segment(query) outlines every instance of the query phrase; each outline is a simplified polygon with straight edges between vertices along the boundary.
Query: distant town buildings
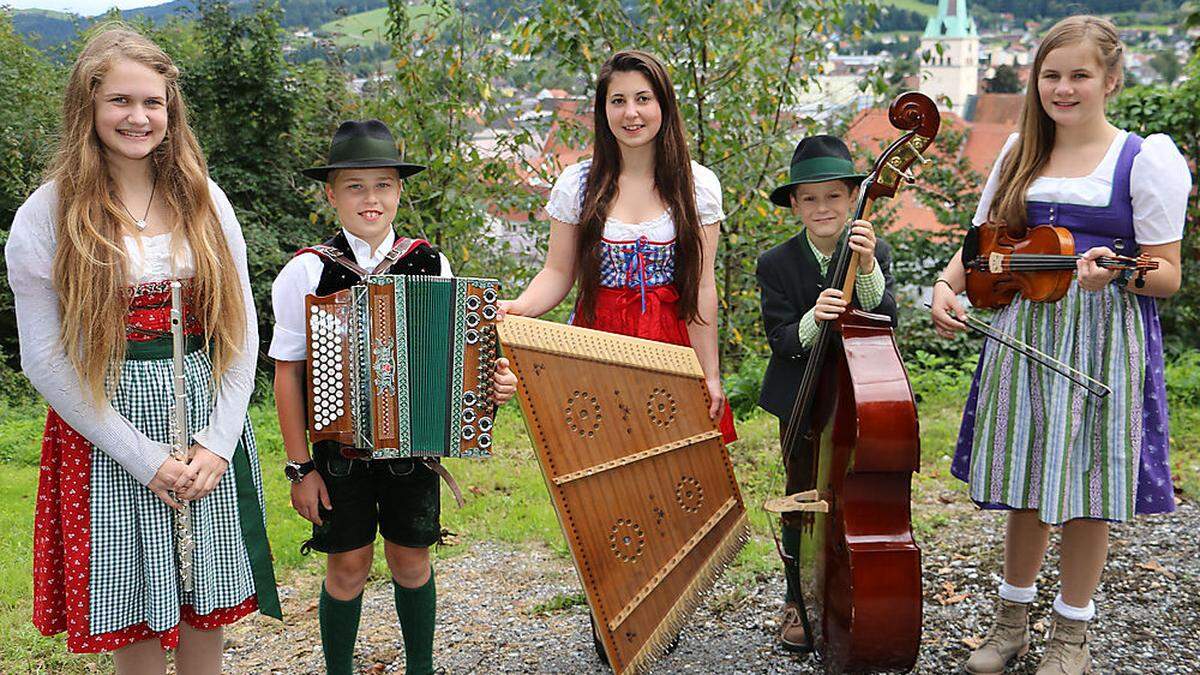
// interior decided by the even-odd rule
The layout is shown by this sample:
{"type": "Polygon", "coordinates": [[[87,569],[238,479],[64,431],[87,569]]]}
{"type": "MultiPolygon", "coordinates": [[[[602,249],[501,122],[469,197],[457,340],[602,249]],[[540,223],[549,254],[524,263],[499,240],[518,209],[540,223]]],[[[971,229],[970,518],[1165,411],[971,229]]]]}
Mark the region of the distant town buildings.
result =
{"type": "MultiPolygon", "coordinates": [[[[849,144],[866,156],[876,156],[887,143],[895,139],[896,132],[872,93],[862,91],[862,79],[891,67],[896,59],[914,58],[917,72],[904,85],[926,93],[942,107],[942,129],[962,133],[965,139],[953,157],[938,145],[931,154],[939,163],[964,159],[969,168],[985,179],[1007,138],[1017,130],[1025,97],[1024,91],[1037,51],[1038,38],[1047,25],[1009,20],[994,26],[995,31],[982,36],[966,0],[939,0],[936,14],[930,16],[915,53],[886,51],[871,54],[853,53],[857,46],[844,40],[835,46],[846,53],[833,53],[820,69],[821,75],[783,113],[795,120],[852,119],[845,134],[849,144]],[[1010,94],[1013,80],[1006,72],[1009,92],[988,90],[1000,67],[1012,69],[1023,91],[1010,94]]],[[[479,128],[474,143],[485,153],[501,155],[518,167],[525,189],[545,195],[561,169],[592,154],[586,139],[592,123],[588,102],[561,89],[545,88],[535,93],[512,92],[513,113],[502,127],[479,128]],[[532,140],[517,150],[498,141],[519,129],[533,130],[532,140]]],[[[1137,48],[1126,51],[1126,72],[1134,81],[1151,82],[1161,78],[1151,64],[1154,53],[1170,49],[1186,59],[1192,42],[1182,32],[1158,35],[1135,29],[1122,29],[1122,37],[1137,48]]],[[[946,233],[950,225],[939,223],[935,211],[917,199],[918,190],[901,190],[894,202],[894,227],[946,233]]],[[[536,240],[528,229],[531,213],[492,213],[493,235],[519,254],[534,255],[536,240]]],[[[796,141],[806,127],[798,123],[788,142],[796,141]]],[[[883,35],[882,44],[900,46],[903,41],[883,35]]]]}

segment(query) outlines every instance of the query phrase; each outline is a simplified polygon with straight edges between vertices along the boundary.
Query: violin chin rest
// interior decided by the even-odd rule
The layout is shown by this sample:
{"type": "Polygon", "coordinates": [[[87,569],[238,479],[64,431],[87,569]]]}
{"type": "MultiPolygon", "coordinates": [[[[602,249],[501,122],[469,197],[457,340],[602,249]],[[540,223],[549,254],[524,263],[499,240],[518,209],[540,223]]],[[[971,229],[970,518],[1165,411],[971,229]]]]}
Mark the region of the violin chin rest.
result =
{"type": "Polygon", "coordinates": [[[806,491],[765,501],[763,507],[766,511],[777,514],[799,512],[812,512],[829,513],[829,508],[828,502],[817,498],[819,493],[815,490],[806,491]]]}

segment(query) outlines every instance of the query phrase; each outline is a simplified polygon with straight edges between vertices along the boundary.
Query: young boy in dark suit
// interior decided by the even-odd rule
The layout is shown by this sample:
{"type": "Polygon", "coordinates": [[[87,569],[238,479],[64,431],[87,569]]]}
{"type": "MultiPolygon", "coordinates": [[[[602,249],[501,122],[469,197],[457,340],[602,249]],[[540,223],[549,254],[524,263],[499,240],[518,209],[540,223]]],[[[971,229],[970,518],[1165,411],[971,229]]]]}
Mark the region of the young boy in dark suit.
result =
{"type": "MultiPolygon", "coordinates": [[[[856,172],[849,150],[839,138],[818,134],[799,141],[791,160],[789,181],[772,191],[771,202],[790,209],[801,229],[796,235],[759,256],[756,275],[761,291],[761,312],[772,355],[765,373],[758,405],[779,418],[781,444],[786,431],[811,348],[823,322],[837,319],[850,306],[896,318],[896,309],[890,265],[891,255],[886,243],[877,241],[872,225],[865,220],[854,221],[848,246],[861,255],[853,300],[848,304],[840,288],[829,288],[827,275],[830,262],[858,196],[858,187],[866,175],[856,172]]],[[[781,644],[790,651],[805,651],[811,646],[805,632],[797,563],[800,534],[792,528],[782,526],[787,592],[780,636],[781,644]]]]}

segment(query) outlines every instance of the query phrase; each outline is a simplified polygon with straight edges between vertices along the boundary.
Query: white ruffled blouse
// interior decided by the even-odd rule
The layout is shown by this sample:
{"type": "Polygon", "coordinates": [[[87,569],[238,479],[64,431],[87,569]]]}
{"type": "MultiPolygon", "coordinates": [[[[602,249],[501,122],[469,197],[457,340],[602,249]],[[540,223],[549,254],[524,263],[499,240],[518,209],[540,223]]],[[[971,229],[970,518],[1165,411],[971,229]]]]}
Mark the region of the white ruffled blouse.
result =
{"type": "MultiPolygon", "coordinates": [[[[668,209],[655,218],[638,223],[627,223],[612,217],[606,219],[601,242],[601,285],[610,288],[643,288],[669,284],[674,281],[676,225],[668,209]]],[[[586,160],[565,168],[553,187],[545,209],[552,218],[570,224],[578,224],[582,210],[584,191],[591,160],[586,160]]],[[[692,161],[695,200],[701,226],[715,225],[725,219],[720,182],[712,170],[692,161]]]]}
{"type": "MultiPolygon", "coordinates": [[[[1130,193],[1132,202],[1135,239],[1139,245],[1154,245],[1175,242],[1182,238],[1186,220],[1187,202],[1191,189],[1191,173],[1186,161],[1170,137],[1164,134],[1153,134],[1145,138],[1130,170],[1130,193]]],[[[1094,207],[1104,207],[1110,204],[1116,165],[1129,133],[1121,130],[1116,135],[1102,160],[1088,175],[1079,177],[1039,177],[1032,182],[1026,194],[1027,200],[1094,207]]],[[[981,196],[973,222],[976,226],[987,222],[989,209],[997,191],[1001,162],[1017,141],[1019,134],[1014,132],[1007,140],[994,164],[981,196]]]]}

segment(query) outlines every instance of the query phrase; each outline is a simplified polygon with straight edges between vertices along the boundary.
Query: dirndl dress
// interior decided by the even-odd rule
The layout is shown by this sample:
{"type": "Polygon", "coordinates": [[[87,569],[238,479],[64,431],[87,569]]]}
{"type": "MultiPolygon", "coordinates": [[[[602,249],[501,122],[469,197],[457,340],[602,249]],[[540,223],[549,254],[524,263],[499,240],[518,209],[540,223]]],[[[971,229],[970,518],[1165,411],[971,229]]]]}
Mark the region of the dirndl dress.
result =
{"type": "MultiPolygon", "coordinates": [[[[574,325],[684,346],[691,346],[686,323],[678,311],[679,293],[674,285],[675,265],[676,228],[671,212],[665,211],[656,218],[640,223],[626,223],[611,217],[606,221],[600,246],[601,276],[594,317],[588,321],[576,313],[569,320],[574,325]]],[[[591,159],[565,168],[552,189],[546,210],[555,219],[570,224],[578,224],[582,209],[591,159]]],[[[702,227],[715,226],[724,219],[720,181],[712,171],[692,161],[695,202],[702,227]]],[[[726,444],[737,440],[731,408],[727,401],[719,424],[726,444]]]]}
{"type": "MultiPolygon", "coordinates": [[[[988,341],[982,351],[964,411],[952,467],[952,474],[970,484],[970,497],[984,509],[1035,509],[1044,523],[1059,524],[1078,518],[1127,521],[1136,514],[1174,511],[1168,455],[1168,419],[1162,341],[1156,301],[1113,284],[1092,293],[1073,283],[1064,298],[1054,303],[1034,303],[1019,296],[996,314],[992,326],[1111,386],[1112,394],[1098,399],[1078,385],[1003,346],[988,341]]],[[[1077,254],[1104,245],[1123,255],[1136,255],[1130,172],[1144,139],[1129,133],[1119,151],[1113,173],[1110,205],[1103,207],[1048,201],[1027,201],[1029,223],[1061,226],[1072,232],[1077,254]]]]}
{"type": "MultiPolygon", "coordinates": [[[[642,235],[639,239],[622,241],[604,238],[601,242],[601,286],[598,290],[594,319],[586,322],[576,313],[571,320],[574,325],[678,345],[691,346],[686,322],[678,311],[679,294],[673,283],[675,241],[655,242],[642,235]]],[[[719,425],[726,445],[737,440],[732,411],[727,401],[719,425]]]]}
{"type": "MultiPolygon", "coordinates": [[[[230,466],[213,492],[191,503],[194,590],[184,593],[176,563],[173,511],[111,458],[76,432],[51,409],[46,416],[34,527],[34,625],[44,636],[66,631],[68,651],[84,653],[112,651],[141,640],[157,638],[164,649],[178,646],[180,620],[200,630],[214,629],[232,623],[256,610],[277,618],[281,616],[266,534],[261,474],[254,434],[248,417],[230,466]]],[[[113,408],[152,440],[168,444],[173,395],[168,281],[135,285],[127,320],[127,353],[112,400],[113,408]]],[[[205,428],[213,406],[212,368],[199,326],[189,324],[185,365],[190,429],[205,428]]]]}

